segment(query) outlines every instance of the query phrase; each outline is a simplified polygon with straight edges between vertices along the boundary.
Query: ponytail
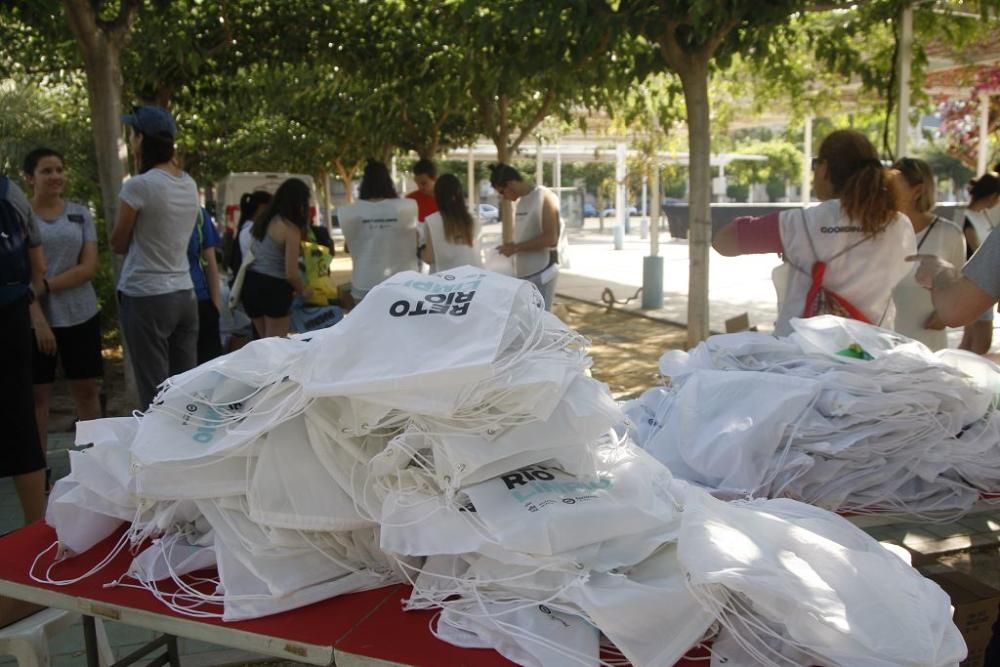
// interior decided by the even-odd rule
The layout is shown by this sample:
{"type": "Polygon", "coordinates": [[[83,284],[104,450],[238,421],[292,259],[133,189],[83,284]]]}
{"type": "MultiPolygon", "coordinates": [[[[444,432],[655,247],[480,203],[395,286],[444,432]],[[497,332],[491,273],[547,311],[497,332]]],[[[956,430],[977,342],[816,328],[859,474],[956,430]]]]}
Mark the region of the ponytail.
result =
{"type": "Polygon", "coordinates": [[[859,224],[866,235],[874,236],[882,232],[894,219],[898,209],[894,192],[890,185],[890,172],[877,160],[868,160],[848,178],[840,197],[842,209],[849,218],[859,224]]]}
{"type": "Polygon", "coordinates": [[[866,235],[873,236],[883,232],[894,219],[898,209],[894,191],[890,184],[890,172],[882,164],[874,147],[865,135],[855,130],[844,129],[832,132],[823,140],[818,153],[818,159],[825,164],[834,195],[840,199],[842,209],[848,218],[859,225],[866,235]]]}

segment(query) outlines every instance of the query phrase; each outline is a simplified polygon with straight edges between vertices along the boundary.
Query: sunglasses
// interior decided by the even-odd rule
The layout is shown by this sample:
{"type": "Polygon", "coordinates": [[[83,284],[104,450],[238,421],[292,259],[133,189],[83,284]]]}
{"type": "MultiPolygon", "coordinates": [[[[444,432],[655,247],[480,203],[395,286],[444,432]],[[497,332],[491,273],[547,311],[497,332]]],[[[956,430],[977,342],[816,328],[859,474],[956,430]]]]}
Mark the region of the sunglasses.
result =
{"type": "Polygon", "coordinates": [[[919,162],[913,158],[906,157],[898,159],[894,162],[891,168],[900,172],[911,186],[914,186],[923,183],[923,177],[919,162]]]}

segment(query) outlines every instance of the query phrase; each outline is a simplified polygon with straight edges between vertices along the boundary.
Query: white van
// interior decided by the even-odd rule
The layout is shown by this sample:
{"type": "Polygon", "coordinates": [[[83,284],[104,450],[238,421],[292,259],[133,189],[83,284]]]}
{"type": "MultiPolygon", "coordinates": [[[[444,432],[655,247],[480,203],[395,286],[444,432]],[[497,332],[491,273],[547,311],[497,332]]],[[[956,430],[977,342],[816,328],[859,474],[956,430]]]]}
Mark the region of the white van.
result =
{"type": "Polygon", "coordinates": [[[216,205],[216,219],[220,234],[234,233],[240,212],[240,199],[246,193],[263,190],[273,194],[282,183],[289,178],[298,178],[307,184],[311,193],[310,202],[310,224],[320,224],[317,192],[313,178],[307,175],[284,173],[252,172],[238,172],[229,174],[215,185],[216,205]]]}

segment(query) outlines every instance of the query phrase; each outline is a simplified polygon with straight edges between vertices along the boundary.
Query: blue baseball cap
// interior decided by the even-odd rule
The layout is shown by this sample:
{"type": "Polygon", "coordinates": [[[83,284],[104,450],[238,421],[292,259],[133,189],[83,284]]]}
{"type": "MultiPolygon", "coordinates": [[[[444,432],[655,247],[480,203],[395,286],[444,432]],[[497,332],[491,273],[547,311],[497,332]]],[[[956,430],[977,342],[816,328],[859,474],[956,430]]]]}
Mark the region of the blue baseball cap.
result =
{"type": "Polygon", "coordinates": [[[159,106],[133,106],[131,114],[122,115],[122,121],[126,124],[131,126],[144,135],[173,140],[176,135],[176,123],[170,112],[159,106]]]}

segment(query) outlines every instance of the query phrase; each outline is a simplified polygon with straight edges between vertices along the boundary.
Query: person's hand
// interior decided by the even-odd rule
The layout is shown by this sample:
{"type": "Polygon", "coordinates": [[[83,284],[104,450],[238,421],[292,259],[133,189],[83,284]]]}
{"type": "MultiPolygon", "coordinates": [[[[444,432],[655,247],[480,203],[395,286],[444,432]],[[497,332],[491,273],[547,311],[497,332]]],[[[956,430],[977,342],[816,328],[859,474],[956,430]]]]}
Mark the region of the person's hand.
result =
{"type": "Polygon", "coordinates": [[[912,261],[919,262],[915,276],[916,283],[926,289],[931,289],[933,284],[934,280],[941,272],[954,269],[954,267],[948,262],[935,255],[925,254],[918,254],[905,257],[906,261],[912,261]]]}
{"type": "Polygon", "coordinates": [[[504,256],[509,257],[513,255],[517,252],[515,243],[505,243],[497,247],[498,252],[504,256]]]}
{"type": "Polygon", "coordinates": [[[303,300],[307,300],[311,298],[314,292],[313,288],[307,287],[302,291],[301,296],[303,300]]]}
{"type": "Polygon", "coordinates": [[[931,330],[943,330],[945,327],[945,323],[940,318],[936,312],[933,312],[927,319],[924,323],[924,328],[931,330]]]}
{"type": "Polygon", "coordinates": [[[57,350],[57,346],[55,337],[51,329],[47,323],[36,323],[34,330],[39,352],[50,356],[55,354],[57,350]]]}

